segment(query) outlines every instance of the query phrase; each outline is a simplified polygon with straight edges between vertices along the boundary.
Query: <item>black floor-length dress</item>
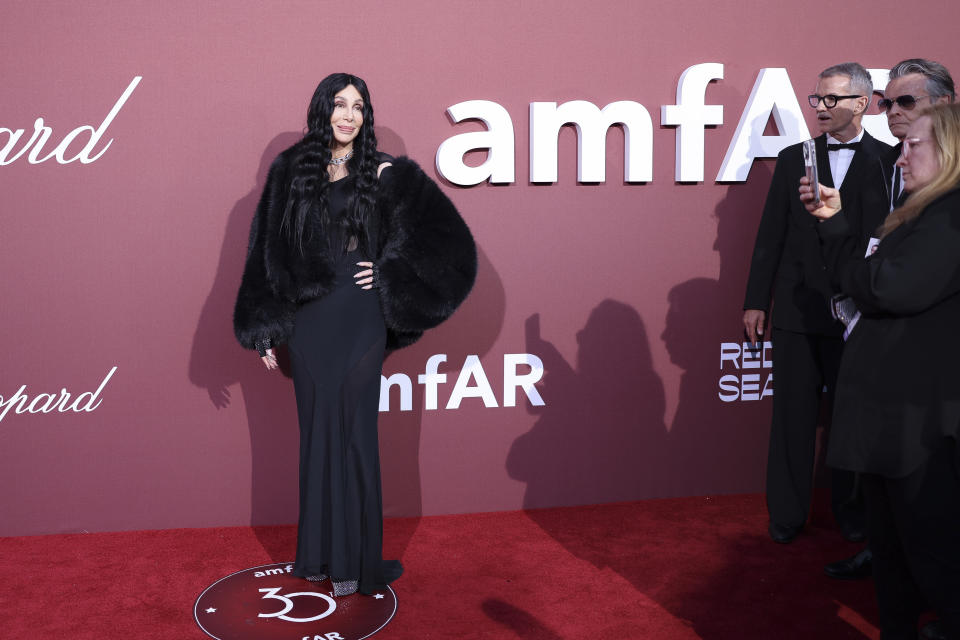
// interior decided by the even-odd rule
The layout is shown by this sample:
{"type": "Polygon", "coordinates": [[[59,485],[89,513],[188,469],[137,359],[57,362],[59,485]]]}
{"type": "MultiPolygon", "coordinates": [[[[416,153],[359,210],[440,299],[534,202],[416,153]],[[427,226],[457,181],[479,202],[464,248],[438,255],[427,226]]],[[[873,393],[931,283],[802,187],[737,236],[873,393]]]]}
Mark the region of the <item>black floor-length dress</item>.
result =
{"type": "MultiPolygon", "coordinates": [[[[340,243],[348,245],[337,253],[336,285],[329,294],[302,306],[296,313],[294,329],[289,343],[300,429],[299,491],[300,497],[297,551],[293,573],[302,577],[326,574],[337,580],[358,580],[360,593],[372,593],[396,579],[403,572],[399,562],[382,560],[382,504],[377,425],[381,372],[386,340],[386,331],[376,288],[364,290],[355,284],[354,274],[363,269],[355,263],[368,260],[361,242],[342,239],[340,243]]],[[[353,175],[330,184],[327,204],[334,220],[345,211],[353,189],[353,175]]]]}

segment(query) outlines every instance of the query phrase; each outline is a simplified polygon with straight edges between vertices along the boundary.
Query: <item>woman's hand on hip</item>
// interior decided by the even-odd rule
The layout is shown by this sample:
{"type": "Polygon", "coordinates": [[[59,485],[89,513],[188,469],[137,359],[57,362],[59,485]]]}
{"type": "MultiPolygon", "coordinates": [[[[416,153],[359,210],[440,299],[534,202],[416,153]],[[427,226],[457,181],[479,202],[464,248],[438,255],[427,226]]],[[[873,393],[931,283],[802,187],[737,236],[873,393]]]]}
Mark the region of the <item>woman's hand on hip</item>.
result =
{"type": "Polygon", "coordinates": [[[355,263],[361,267],[365,268],[354,275],[355,283],[363,289],[368,290],[378,286],[378,270],[376,266],[373,262],[366,261],[355,263]]]}

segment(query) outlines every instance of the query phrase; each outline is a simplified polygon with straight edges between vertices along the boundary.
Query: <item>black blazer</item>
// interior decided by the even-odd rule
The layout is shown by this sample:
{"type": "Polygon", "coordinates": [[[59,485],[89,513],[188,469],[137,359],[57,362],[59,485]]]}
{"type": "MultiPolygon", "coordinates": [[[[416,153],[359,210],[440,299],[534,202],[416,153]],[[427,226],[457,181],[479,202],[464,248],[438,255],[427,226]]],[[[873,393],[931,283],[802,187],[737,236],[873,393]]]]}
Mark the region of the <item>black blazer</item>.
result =
{"type": "MultiPolygon", "coordinates": [[[[779,154],[756,238],[743,309],[770,310],[771,293],[774,300],[772,326],[801,333],[825,335],[841,335],[843,326],[830,315],[829,300],[835,292],[826,274],[816,230],[816,220],[805,209],[799,198],[799,179],[805,174],[801,143],[787,147],[779,154]]],[[[852,251],[865,252],[867,240],[889,211],[888,181],[884,179],[884,167],[892,148],[864,132],[860,148],[856,151],[840,190],[848,222],[860,241],[852,251]]],[[[833,187],[825,135],[815,138],[820,182],[833,187]]]]}
{"type": "Polygon", "coordinates": [[[817,226],[823,242],[823,253],[835,285],[854,299],[862,314],[843,349],[827,463],[835,467],[901,478],[919,467],[947,436],[957,437],[960,425],[960,209],[960,189],[955,189],[928,206],[919,217],[889,233],[869,259],[851,255],[850,247],[857,240],[843,211],[817,226]]]}

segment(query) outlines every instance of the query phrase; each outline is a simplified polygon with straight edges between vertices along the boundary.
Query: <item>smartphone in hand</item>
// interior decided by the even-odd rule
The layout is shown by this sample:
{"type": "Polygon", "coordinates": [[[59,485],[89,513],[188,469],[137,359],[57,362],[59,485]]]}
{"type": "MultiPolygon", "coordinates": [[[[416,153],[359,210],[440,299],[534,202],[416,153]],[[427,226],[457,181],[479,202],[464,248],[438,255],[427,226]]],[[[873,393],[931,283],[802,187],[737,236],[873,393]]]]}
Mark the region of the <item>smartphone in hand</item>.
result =
{"type": "Polygon", "coordinates": [[[809,180],[814,194],[815,200],[814,205],[818,207],[821,203],[820,194],[820,186],[818,176],[818,170],[816,154],[815,141],[813,139],[804,141],[803,146],[803,156],[806,176],[809,180]]]}

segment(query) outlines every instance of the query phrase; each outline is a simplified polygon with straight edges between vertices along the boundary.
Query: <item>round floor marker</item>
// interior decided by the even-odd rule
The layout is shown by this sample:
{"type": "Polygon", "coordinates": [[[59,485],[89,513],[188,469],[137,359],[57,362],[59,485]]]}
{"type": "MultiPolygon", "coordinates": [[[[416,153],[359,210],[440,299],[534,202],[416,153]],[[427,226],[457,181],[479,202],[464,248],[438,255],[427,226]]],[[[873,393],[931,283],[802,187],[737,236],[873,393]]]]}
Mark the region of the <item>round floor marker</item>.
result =
{"type": "Polygon", "coordinates": [[[195,621],[203,631],[217,640],[360,640],[368,638],[387,625],[397,612],[397,595],[389,586],[371,595],[356,594],[334,599],[330,580],[313,583],[292,575],[292,563],[277,563],[238,571],[215,582],[201,593],[194,606],[195,621]]]}

